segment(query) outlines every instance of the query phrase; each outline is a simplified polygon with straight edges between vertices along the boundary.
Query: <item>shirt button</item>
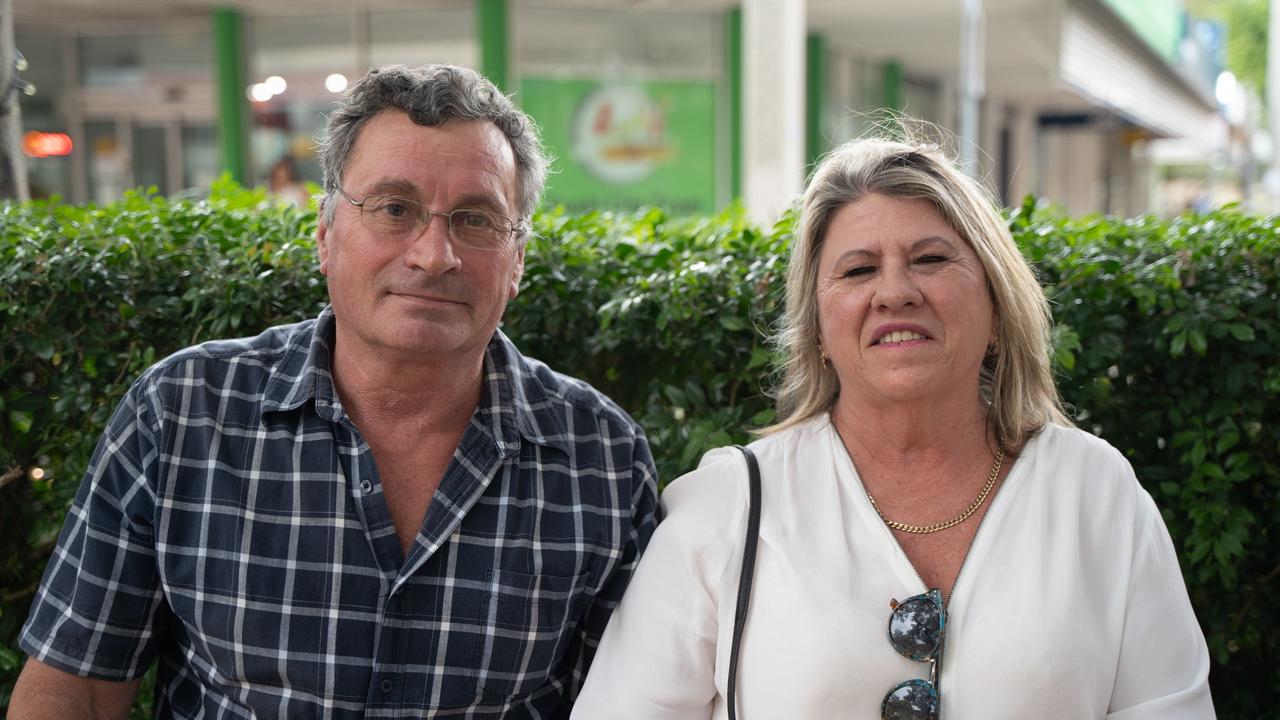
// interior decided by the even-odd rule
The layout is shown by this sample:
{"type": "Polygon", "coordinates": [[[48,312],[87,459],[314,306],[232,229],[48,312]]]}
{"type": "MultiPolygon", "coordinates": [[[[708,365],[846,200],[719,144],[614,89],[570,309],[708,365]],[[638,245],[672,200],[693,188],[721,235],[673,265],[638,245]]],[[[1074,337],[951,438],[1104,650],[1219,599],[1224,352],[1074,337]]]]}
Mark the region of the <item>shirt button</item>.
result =
{"type": "Polygon", "coordinates": [[[382,693],[387,693],[391,692],[392,688],[392,682],[390,678],[385,678],[381,681],[380,688],[382,693]]]}
{"type": "Polygon", "coordinates": [[[366,494],[371,493],[373,488],[371,481],[367,480],[362,480],[360,486],[362,492],[366,494]]]}

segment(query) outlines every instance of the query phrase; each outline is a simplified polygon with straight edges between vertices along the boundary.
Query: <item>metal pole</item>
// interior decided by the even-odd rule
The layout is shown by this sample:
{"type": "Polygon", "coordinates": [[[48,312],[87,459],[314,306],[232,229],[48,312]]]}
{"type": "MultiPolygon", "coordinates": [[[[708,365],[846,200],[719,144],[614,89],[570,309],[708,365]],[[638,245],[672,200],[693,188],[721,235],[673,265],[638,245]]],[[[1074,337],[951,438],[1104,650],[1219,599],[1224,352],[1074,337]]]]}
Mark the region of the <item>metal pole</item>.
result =
{"type": "Polygon", "coordinates": [[[0,198],[8,198],[23,201],[30,199],[24,159],[20,149],[22,123],[18,96],[16,55],[11,0],[0,0],[0,198]]]}
{"type": "Polygon", "coordinates": [[[1268,191],[1271,193],[1272,211],[1280,207],[1280,0],[1270,0],[1266,84],[1266,95],[1272,143],[1271,171],[1268,191]]]}
{"type": "Polygon", "coordinates": [[[982,0],[963,0],[961,36],[960,67],[960,97],[958,139],[958,161],[964,170],[975,175],[979,172],[976,161],[980,138],[979,121],[980,103],[985,91],[985,60],[984,55],[985,23],[982,0]]]}

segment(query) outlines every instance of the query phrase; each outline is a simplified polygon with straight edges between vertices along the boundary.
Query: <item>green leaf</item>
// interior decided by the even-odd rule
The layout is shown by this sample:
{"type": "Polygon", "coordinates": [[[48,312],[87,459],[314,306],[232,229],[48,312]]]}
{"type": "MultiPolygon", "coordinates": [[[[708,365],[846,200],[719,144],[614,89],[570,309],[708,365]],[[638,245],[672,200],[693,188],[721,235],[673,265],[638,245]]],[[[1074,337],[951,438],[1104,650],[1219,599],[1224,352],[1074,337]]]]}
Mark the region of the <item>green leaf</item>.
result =
{"type": "Polygon", "coordinates": [[[1234,338],[1242,342],[1253,342],[1256,338],[1253,328],[1247,325],[1238,323],[1228,324],[1228,330],[1234,338]]]}
{"type": "Polygon", "coordinates": [[[1237,444],[1239,440],[1239,433],[1232,431],[1228,431],[1221,434],[1215,444],[1215,452],[1220,455],[1224,454],[1237,444]]]}
{"type": "Polygon", "coordinates": [[[719,324],[726,329],[732,331],[738,331],[743,330],[746,326],[743,320],[739,317],[728,315],[724,315],[719,318],[719,324]]]}
{"type": "Polygon", "coordinates": [[[1055,363],[1069,372],[1074,370],[1076,362],[1075,354],[1065,347],[1057,347],[1054,352],[1054,359],[1055,363]]]}
{"type": "Polygon", "coordinates": [[[25,435],[31,431],[34,419],[32,413],[23,411],[11,410],[8,414],[10,424],[16,431],[25,435]]]}
{"type": "Polygon", "coordinates": [[[1219,480],[1225,480],[1226,476],[1222,468],[1218,465],[1214,463],[1204,463],[1199,465],[1198,470],[1204,476],[1219,480]]]}
{"type": "Polygon", "coordinates": [[[1191,466],[1201,466],[1207,454],[1207,449],[1203,439],[1197,439],[1195,443],[1188,454],[1191,466]]]}
{"type": "Polygon", "coordinates": [[[1207,341],[1205,335],[1200,330],[1191,329],[1188,336],[1189,343],[1194,351],[1200,355],[1204,355],[1207,350],[1207,341]]]}
{"type": "Polygon", "coordinates": [[[43,360],[48,360],[52,358],[55,352],[54,344],[48,338],[42,337],[32,338],[29,344],[34,354],[39,358],[43,360]]]}
{"type": "Polygon", "coordinates": [[[760,347],[756,347],[752,349],[750,361],[748,362],[747,369],[753,369],[761,367],[768,364],[771,359],[771,354],[764,348],[760,347]]]}

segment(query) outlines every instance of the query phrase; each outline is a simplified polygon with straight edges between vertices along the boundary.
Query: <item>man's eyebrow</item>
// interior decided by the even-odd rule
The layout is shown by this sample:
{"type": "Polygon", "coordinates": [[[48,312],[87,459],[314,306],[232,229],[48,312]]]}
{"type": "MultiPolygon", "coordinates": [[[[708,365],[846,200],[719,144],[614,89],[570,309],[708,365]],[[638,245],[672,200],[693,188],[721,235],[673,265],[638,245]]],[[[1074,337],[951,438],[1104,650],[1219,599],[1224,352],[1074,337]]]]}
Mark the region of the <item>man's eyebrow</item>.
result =
{"type": "Polygon", "coordinates": [[[491,210],[497,212],[507,212],[505,205],[492,195],[488,193],[479,192],[463,194],[458,200],[455,207],[462,208],[481,208],[491,210]]]}
{"type": "Polygon", "coordinates": [[[416,186],[410,181],[400,178],[389,178],[377,181],[369,191],[371,195],[376,195],[395,194],[409,196],[416,196],[417,192],[416,186]]]}
{"type": "MultiPolygon", "coordinates": [[[[387,195],[392,194],[415,199],[419,198],[418,186],[409,180],[402,178],[386,178],[376,182],[369,191],[369,195],[387,195]]],[[[472,192],[461,195],[455,207],[462,208],[468,207],[488,209],[497,212],[506,212],[505,205],[489,193],[481,192],[472,192]]]]}

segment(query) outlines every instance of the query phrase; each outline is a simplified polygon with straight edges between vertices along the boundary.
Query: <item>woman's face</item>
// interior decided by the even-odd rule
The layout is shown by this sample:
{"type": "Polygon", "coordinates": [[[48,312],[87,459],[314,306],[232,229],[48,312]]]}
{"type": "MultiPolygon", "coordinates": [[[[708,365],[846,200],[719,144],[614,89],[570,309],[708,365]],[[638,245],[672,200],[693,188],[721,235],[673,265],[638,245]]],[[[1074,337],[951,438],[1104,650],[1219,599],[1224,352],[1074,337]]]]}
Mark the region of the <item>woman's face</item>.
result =
{"type": "Polygon", "coordinates": [[[976,254],[926,199],[901,200],[874,193],[838,209],[827,230],[817,270],[817,295],[821,341],[840,381],[842,402],[861,402],[882,406],[910,401],[936,402],[968,396],[977,399],[981,362],[994,336],[994,310],[983,268],[976,254]]]}

